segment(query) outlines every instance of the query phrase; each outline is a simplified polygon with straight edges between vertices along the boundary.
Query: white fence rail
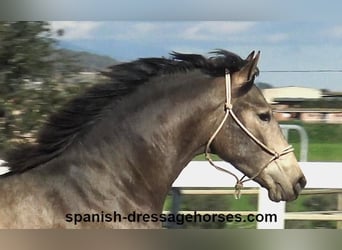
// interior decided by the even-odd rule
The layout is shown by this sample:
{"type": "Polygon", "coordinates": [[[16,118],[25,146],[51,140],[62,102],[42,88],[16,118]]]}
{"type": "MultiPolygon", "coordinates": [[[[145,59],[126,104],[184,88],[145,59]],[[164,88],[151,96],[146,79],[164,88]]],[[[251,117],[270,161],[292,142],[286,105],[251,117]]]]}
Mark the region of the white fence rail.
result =
{"type": "MultiPolygon", "coordinates": [[[[173,184],[173,187],[185,188],[201,188],[205,187],[210,188],[222,188],[233,187],[235,184],[235,179],[230,176],[218,171],[207,163],[206,161],[192,161],[181,173],[173,184]]],[[[300,165],[307,180],[306,188],[342,189],[342,184],[341,178],[342,176],[342,162],[300,162],[300,165]]],[[[258,204],[258,213],[273,213],[277,214],[277,222],[258,223],[257,228],[264,229],[279,229],[284,228],[284,222],[286,218],[285,206],[285,202],[276,203],[269,200],[267,192],[264,188],[261,188],[259,193],[258,204]]],[[[218,164],[239,175],[238,171],[228,163],[219,161],[218,164]]],[[[261,187],[255,181],[245,182],[245,187],[261,187]]],[[[342,218],[342,210],[339,216],[342,218]]]]}

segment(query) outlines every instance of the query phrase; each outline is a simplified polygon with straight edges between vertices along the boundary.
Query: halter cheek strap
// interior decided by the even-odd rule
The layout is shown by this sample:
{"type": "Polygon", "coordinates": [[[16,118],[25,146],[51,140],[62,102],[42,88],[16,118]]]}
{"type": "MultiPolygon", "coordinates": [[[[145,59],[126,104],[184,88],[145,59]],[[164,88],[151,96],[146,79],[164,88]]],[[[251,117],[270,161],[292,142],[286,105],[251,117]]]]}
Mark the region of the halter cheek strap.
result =
{"type": "Polygon", "coordinates": [[[208,141],[205,151],[205,156],[209,163],[214,167],[219,170],[227,173],[231,175],[236,179],[235,192],[235,198],[238,199],[241,195],[241,191],[243,187],[243,183],[247,181],[253,180],[262,173],[263,170],[272,162],[278,160],[282,156],[294,151],[292,145],[290,145],[285,148],[279,153],[276,151],[271,149],[254,136],[243,124],[238,118],[235,114],[233,110],[233,106],[231,100],[231,78],[228,70],[226,68],[225,73],[225,87],[226,99],[224,107],[225,114],[221,122],[208,141]],[[230,114],[233,119],[244,132],[257,144],[266,152],[271,155],[270,160],[262,167],[251,177],[244,180],[245,175],[239,179],[234,173],[228,170],[216,165],[212,159],[209,152],[211,144],[225,123],[230,114]]]}

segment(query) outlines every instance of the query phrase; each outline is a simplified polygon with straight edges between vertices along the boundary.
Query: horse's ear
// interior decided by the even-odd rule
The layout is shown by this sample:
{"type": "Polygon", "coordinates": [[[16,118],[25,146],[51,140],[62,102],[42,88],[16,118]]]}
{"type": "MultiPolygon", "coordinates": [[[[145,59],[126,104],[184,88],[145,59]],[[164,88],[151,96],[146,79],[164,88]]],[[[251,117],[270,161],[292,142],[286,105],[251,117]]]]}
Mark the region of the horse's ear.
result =
{"type": "Polygon", "coordinates": [[[251,61],[254,57],[255,51],[252,51],[247,57],[245,60],[247,61],[251,61]]]}
{"type": "Polygon", "coordinates": [[[247,61],[246,65],[245,65],[237,72],[242,81],[240,84],[243,84],[252,80],[252,78],[258,74],[258,70],[257,66],[260,56],[260,52],[259,50],[255,57],[254,56],[255,52],[254,51],[247,57],[246,61],[247,61]]]}
{"type": "Polygon", "coordinates": [[[249,55],[246,59],[247,62],[239,71],[235,72],[231,75],[233,94],[236,97],[240,96],[248,92],[249,90],[253,85],[255,76],[258,75],[259,71],[257,67],[258,62],[260,57],[260,51],[258,51],[256,55],[254,51],[249,54],[249,55]]]}

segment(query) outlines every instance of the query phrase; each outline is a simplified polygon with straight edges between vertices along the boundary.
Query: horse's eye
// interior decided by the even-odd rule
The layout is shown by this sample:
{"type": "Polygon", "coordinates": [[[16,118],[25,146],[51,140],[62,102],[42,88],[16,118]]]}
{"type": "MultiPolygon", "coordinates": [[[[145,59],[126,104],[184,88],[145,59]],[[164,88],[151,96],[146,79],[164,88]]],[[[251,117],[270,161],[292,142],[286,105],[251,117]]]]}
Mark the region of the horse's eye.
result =
{"type": "Polygon", "coordinates": [[[258,114],[259,119],[265,122],[269,122],[271,120],[271,116],[269,112],[264,112],[266,113],[262,113],[258,114]]]}

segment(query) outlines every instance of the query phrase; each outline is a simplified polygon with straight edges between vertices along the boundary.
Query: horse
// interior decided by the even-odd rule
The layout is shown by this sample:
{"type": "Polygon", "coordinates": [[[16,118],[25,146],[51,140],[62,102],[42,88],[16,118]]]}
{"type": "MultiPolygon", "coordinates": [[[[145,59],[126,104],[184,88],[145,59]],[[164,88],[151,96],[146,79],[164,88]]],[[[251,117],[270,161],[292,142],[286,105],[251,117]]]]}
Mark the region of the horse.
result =
{"type": "MultiPolygon", "coordinates": [[[[171,52],[169,58],[142,58],[112,66],[102,73],[107,77],[107,81],[93,86],[69,102],[61,109],[50,116],[39,132],[35,142],[21,145],[7,153],[1,164],[0,189],[0,228],[161,228],[163,203],[174,181],[185,167],[195,156],[205,153],[208,159],[210,154],[215,154],[267,189],[270,199],[275,202],[295,200],[306,184],[306,180],[293,153],[272,114],[272,109],[253,82],[260,72],[257,66],[260,54],[253,51],[245,58],[226,50],[213,50],[208,56],[171,52]]],[[[238,179],[237,186],[241,188],[243,181],[238,179]]]]}

